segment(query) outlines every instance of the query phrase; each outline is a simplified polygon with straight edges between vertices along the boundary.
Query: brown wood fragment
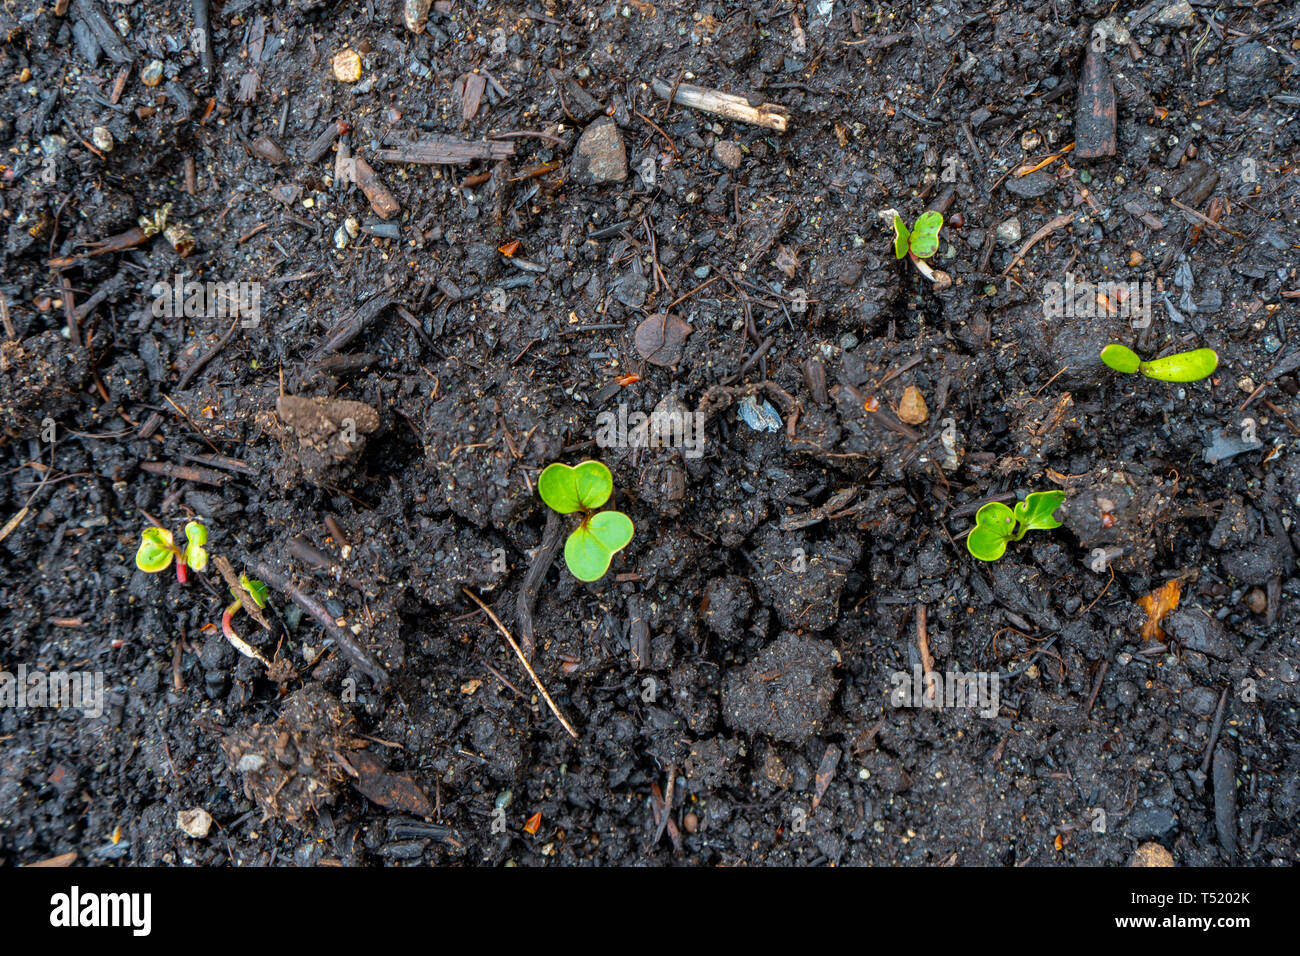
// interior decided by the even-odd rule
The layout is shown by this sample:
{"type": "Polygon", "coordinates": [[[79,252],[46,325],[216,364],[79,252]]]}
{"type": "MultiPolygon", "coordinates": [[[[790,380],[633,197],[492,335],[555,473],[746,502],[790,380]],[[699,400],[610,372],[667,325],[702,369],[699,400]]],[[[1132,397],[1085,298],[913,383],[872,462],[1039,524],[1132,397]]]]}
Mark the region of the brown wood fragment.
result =
{"type": "Polygon", "coordinates": [[[377,154],[379,159],[386,162],[428,165],[461,165],[477,160],[499,160],[514,156],[514,146],[512,142],[491,140],[473,141],[465,140],[450,136],[436,135],[386,149],[379,150],[377,154]]]}
{"type": "Polygon", "coordinates": [[[684,83],[678,84],[675,88],[656,78],[652,83],[655,94],[661,98],[682,106],[697,109],[734,120],[764,127],[783,132],[787,130],[790,117],[789,109],[777,104],[767,103],[754,107],[743,97],[684,83]]]}
{"type": "Polygon", "coordinates": [[[413,814],[422,817],[431,816],[435,809],[426,794],[408,774],[390,772],[373,754],[366,750],[358,750],[344,756],[336,751],[333,755],[335,760],[353,776],[353,786],[365,797],[380,806],[413,814]]]}
{"type": "Polygon", "coordinates": [[[381,218],[387,220],[400,212],[401,206],[365,159],[358,156],[352,160],[352,173],[357,184],[362,190],[375,213],[381,218]]]}
{"type": "Polygon", "coordinates": [[[1093,44],[1089,44],[1080,77],[1077,96],[1075,127],[1075,156],[1079,159],[1093,159],[1111,157],[1116,154],[1116,100],[1114,88],[1106,60],[1093,44]]]}

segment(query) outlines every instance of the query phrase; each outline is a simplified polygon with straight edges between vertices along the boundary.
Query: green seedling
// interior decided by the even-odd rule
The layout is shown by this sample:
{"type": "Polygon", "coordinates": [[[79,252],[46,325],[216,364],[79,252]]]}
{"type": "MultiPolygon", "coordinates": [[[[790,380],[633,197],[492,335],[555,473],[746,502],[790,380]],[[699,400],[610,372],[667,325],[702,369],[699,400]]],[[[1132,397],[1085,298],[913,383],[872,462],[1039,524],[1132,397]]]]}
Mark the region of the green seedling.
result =
{"type": "Polygon", "coordinates": [[[184,529],[186,543],[183,549],[175,544],[173,535],[169,530],[157,527],[145,528],[142,532],[142,539],[136,555],[137,568],[149,574],[164,571],[174,560],[176,564],[176,574],[178,582],[183,584],[187,582],[187,571],[190,567],[197,571],[205,570],[209,558],[204,546],[207,542],[208,532],[206,527],[201,521],[188,521],[184,529]]]}
{"type": "Polygon", "coordinates": [[[544,502],[555,511],[565,515],[578,513],[582,515],[581,523],[567,538],[564,551],[566,564],[575,577],[584,582],[595,582],[606,574],[614,554],[629,545],[634,533],[634,525],[627,516],[615,510],[595,511],[607,502],[613,491],[612,475],[604,463],[588,459],[574,468],[557,462],[547,466],[539,477],[538,492],[544,502]]]}
{"type": "MultiPolygon", "coordinates": [[[[221,623],[223,633],[227,639],[239,645],[240,639],[234,630],[232,624],[232,617],[244,608],[243,595],[236,589],[232,587],[230,591],[235,600],[224,612],[221,623]]],[[[240,584],[253,600],[259,609],[266,607],[268,590],[266,586],[262,581],[250,578],[242,573],[239,577],[240,584]]]]}
{"type": "Polygon", "coordinates": [[[893,221],[895,236],[894,248],[897,258],[901,260],[909,255],[918,260],[928,259],[938,251],[939,245],[938,235],[943,224],[943,215],[934,210],[923,213],[910,231],[901,217],[894,214],[893,221]]]}
{"type": "Polygon", "coordinates": [[[1062,526],[1054,513],[1064,500],[1066,494],[1061,491],[1031,493],[1013,509],[1000,502],[989,502],[982,506],[976,514],[975,525],[967,537],[968,551],[978,559],[990,562],[1000,559],[1004,555],[1008,542],[1020,540],[1031,529],[1050,529],[1062,526]]]}
{"type": "Polygon", "coordinates": [[[1125,374],[1140,372],[1147,377],[1168,382],[1190,382],[1208,378],[1218,367],[1217,353],[1211,349],[1205,348],[1171,355],[1150,361],[1143,361],[1134,351],[1120,344],[1112,344],[1105,347],[1100,354],[1101,359],[1108,367],[1125,374]]]}

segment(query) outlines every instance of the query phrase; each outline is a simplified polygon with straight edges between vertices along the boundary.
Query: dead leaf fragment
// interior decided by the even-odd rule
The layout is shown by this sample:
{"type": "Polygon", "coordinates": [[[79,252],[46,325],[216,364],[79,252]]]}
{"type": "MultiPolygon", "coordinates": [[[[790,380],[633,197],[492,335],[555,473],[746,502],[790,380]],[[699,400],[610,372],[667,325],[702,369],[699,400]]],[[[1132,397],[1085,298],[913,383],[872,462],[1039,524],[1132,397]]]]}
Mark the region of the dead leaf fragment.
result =
{"type": "Polygon", "coordinates": [[[637,327],[635,335],[635,344],[640,357],[651,364],[666,367],[674,366],[680,361],[684,342],[693,330],[690,325],[680,318],[666,313],[656,313],[643,320],[637,327]]]}
{"type": "Polygon", "coordinates": [[[922,393],[916,386],[908,386],[904,392],[897,411],[898,418],[903,422],[910,425],[918,425],[926,421],[928,417],[928,408],[922,393]]]}
{"type": "Polygon", "coordinates": [[[530,835],[536,835],[541,826],[542,814],[540,810],[527,820],[524,827],[524,831],[530,835]]]}
{"type": "Polygon", "coordinates": [[[1149,594],[1138,599],[1137,603],[1147,614],[1148,618],[1142,629],[1142,640],[1147,641],[1164,638],[1164,632],[1159,625],[1162,620],[1179,605],[1181,594],[1181,580],[1174,578],[1149,594]]]}

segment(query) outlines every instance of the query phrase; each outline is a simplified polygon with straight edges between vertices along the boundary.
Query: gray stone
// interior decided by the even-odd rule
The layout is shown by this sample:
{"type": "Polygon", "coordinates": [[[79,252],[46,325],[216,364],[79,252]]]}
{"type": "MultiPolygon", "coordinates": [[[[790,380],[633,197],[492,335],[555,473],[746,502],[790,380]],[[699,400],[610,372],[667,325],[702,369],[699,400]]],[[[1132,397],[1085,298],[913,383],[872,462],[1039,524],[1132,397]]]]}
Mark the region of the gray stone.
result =
{"type": "Polygon", "coordinates": [[[601,117],[588,126],[576,144],[574,158],[574,174],[579,182],[590,185],[625,181],[628,175],[627,154],[622,135],[612,118],[601,117]]]}

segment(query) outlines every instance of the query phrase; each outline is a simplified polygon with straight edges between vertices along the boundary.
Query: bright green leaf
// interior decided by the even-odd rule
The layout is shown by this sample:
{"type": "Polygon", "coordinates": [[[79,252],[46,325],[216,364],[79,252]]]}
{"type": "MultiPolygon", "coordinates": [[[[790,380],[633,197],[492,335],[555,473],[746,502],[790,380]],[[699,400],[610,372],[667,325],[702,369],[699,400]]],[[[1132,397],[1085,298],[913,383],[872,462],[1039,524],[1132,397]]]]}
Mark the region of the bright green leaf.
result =
{"type": "Polygon", "coordinates": [[[1023,530],[1039,529],[1043,530],[1061,527],[1061,522],[1055,518],[1055,513],[1065,498],[1065,493],[1060,491],[1030,493],[1025,500],[1016,505],[1015,516],[1018,522],[1023,525],[1023,530]]]}
{"type": "Polygon", "coordinates": [[[581,510],[582,504],[578,496],[573,468],[561,463],[555,463],[546,467],[538,478],[538,492],[543,501],[552,509],[562,514],[569,514],[581,510]]]}
{"type": "Polygon", "coordinates": [[[191,521],[186,524],[184,531],[187,539],[187,545],[184,551],[184,560],[189,567],[197,571],[203,571],[208,562],[208,555],[203,546],[208,540],[208,530],[203,523],[196,521],[191,521]]]}
{"type": "Polygon", "coordinates": [[[910,234],[904,221],[901,217],[895,215],[894,220],[895,241],[894,244],[897,259],[903,259],[908,253],[910,245],[910,234]]]}
{"type": "Polygon", "coordinates": [[[594,582],[605,575],[614,554],[629,544],[634,532],[634,526],[628,517],[617,511],[607,511],[598,513],[582,524],[569,536],[565,546],[565,562],[576,578],[585,582],[594,582]]]}
{"type": "Polygon", "coordinates": [[[581,463],[574,468],[578,498],[585,509],[593,510],[605,504],[609,499],[613,491],[613,479],[608,467],[599,461],[589,460],[581,463]]]}
{"type": "Polygon", "coordinates": [[[939,245],[938,236],[943,223],[943,217],[939,212],[931,210],[924,213],[917,220],[912,230],[909,243],[912,254],[919,259],[926,259],[932,256],[937,252],[939,245]]]}
{"type": "Polygon", "coordinates": [[[172,533],[164,529],[151,527],[142,530],[142,540],[136,555],[136,564],[139,569],[148,573],[160,572],[170,566],[175,553],[172,533]]]}
{"type": "Polygon", "coordinates": [[[612,476],[607,467],[598,461],[588,460],[573,468],[560,463],[554,463],[543,470],[538,482],[538,491],[544,502],[555,511],[565,514],[598,508],[608,500],[613,490],[612,476]]]}
{"type": "Polygon", "coordinates": [[[259,608],[265,608],[267,603],[267,598],[268,590],[264,582],[257,579],[252,579],[241,573],[239,580],[241,585],[251,596],[259,608]]]}
{"type": "Polygon", "coordinates": [[[1130,349],[1120,344],[1112,344],[1105,347],[1100,354],[1102,362],[1116,371],[1126,374],[1131,374],[1137,371],[1141,363],[1140,357],[1130,349]]]}
{"type": "Polygon", "coordinates": [[[1197,381],[1210,376],[1217,369],[1218,363],[1217,353],[1213,349],[1204,348],[1182,353],[1179,353],[1139,364],[1139,369],[1144,376],[1167,382],[1188,382],[1197,381]]]}
{"type": "Polygon", "coordinates": [[[991,562],[1000,559],[1005,553],[1008,541],[1008,537],[988,528],[977,526],[968,534],[966,541],[969,553],[980,560],[991,562]]]}
{"type": "Polygon", "coordinates": [[[978,559],[986,561],[995,561],[1005,553],[1007,543],[1014,535],[1015,519],[1012,509],[1000,502],[988,502],[980,508],[976,515],[976,524],[967,537],[968,551],[978,559]]]}

